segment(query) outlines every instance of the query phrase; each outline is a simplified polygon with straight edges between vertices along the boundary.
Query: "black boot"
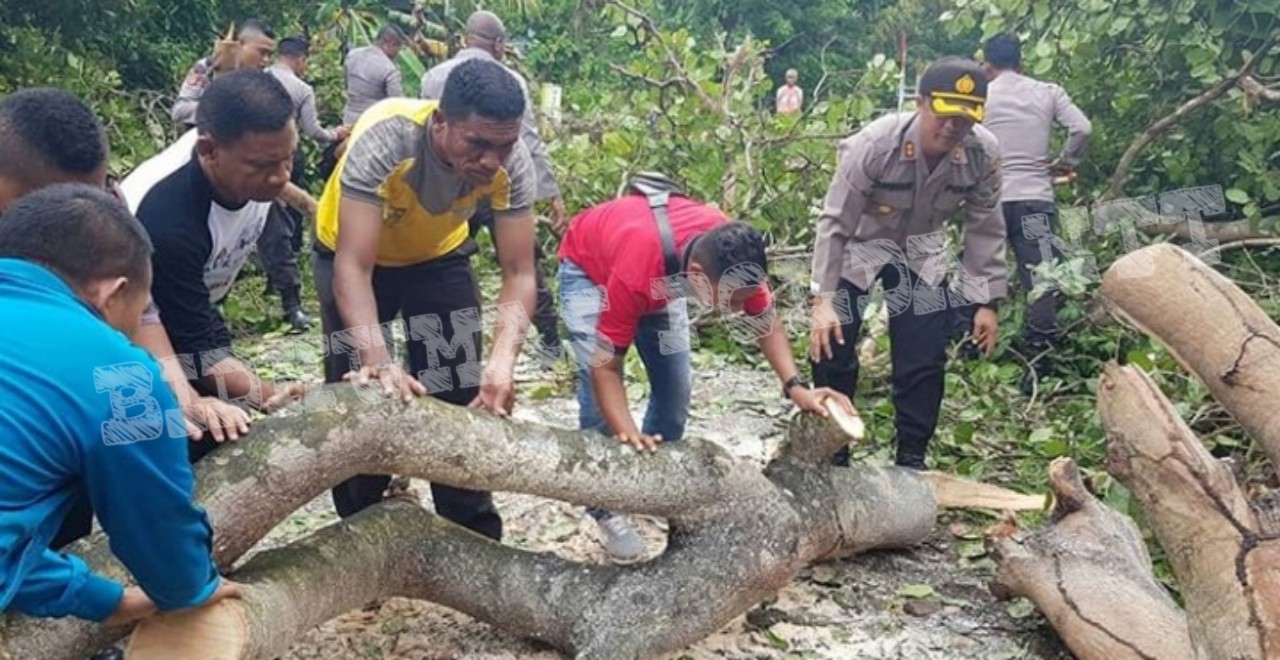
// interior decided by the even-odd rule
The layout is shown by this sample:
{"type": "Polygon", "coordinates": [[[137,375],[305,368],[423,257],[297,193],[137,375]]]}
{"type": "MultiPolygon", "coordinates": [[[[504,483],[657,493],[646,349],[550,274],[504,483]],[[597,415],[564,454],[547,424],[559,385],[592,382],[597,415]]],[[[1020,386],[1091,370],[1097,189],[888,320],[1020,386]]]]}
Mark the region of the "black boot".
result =
{"type": "Polygon", "coordinates": [[[904,439],[899,436],[895,438],[896,448],[896,456],[895,465],[915,470],[926,470],[925,457],[928,443],[928,439],[921,440],[915,439],[904,439]]]}
{"type": "Polygon", "coordinates": [[[125,660],[125,655],[121,650],[115,647],[110,647],[99,651],[92,656],[90,660],[125,660]]]}
{"type": "Polygon", "coordinates": [[[304,313],[301,306],[299,289],[292,289],[281,294],[284,311],[284,319],[291,327],[293,332],[300,333],[308,331],[313,323],[310,317],[304,313]]]}

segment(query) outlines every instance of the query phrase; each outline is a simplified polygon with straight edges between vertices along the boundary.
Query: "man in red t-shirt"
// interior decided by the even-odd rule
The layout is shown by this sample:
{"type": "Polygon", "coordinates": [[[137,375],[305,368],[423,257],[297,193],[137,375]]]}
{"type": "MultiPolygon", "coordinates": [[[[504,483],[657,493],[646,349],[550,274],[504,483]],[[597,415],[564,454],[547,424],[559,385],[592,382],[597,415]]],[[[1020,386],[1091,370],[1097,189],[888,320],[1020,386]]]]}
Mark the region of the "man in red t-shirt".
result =
{"type": "MultiPolygon", "coordinates": [[[[580,428],[600,430],[639,450],[655,451],[659,442],[679,440],[683,436],[691,392],[688,297],[722,311],[745,312],[756,341],[783,384],[783,393],[804,410],[827,415],[821,400],[834,397],[852,414],[854,408],[847,397],[829,389],[812,389],[800,377],[766,282],[766,258],[762,235],[746,223],[732,222],[715,208],[673,193],[666,206],[680,275],[668,278],[659,226],[645,196],[632,194],[589,208],[573,219],[561,243],[559,276],[562,311],[578,365],[580,428]],[[630,415],[623,379],[624,356],[634,342],[645,365],[652,391],[641,429],[630,415]]],[[[626,563],[640,560],[645,545],[625,518],[597,510],[588,511],[599,523],[602,543],[613,562],[626,563]]]]}

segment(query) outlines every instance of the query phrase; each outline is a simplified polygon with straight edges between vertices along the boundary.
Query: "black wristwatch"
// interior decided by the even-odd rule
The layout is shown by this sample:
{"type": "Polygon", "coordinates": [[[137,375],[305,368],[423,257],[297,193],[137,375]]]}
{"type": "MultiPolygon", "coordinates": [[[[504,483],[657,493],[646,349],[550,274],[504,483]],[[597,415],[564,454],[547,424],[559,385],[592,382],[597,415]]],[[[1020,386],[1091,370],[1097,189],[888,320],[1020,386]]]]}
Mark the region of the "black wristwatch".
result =
{"type": "Polygon", "coordinates": [[[796,386],[802,386],[808,389],[811,385],[798,374],[784,382],[783,389],[783,399],[790,399],[789,391],[796,386]]]}
{"type": "Polygon", "coordinates": [[[1000,301],[997,299],[993,299],[979,305],[979,307],[985,307],[990,309],[995,312],[999,313],[999,305],[1000,301]]]}

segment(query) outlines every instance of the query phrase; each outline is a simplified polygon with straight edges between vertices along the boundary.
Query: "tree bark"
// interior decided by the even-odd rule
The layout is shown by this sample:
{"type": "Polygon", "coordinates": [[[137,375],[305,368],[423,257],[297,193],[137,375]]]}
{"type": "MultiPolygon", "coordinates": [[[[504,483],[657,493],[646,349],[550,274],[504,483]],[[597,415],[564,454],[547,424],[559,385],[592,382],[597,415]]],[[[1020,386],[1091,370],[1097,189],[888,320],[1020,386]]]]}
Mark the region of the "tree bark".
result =
{"type": "MultiPolygon", "coordinates": [[[[669,519],[671,531],[667,550],[660,558],[628,570],[583,565],[498,546],[436,521],[406,520],[398,523],[350,521],[290,549],[250,563],[254,588],[244,603],[249,639],[245,657],[271,657],[296,634],[369,598],[412,590],[415,597],[441,602],[505,628],[543,639],[583,658],[640,658],[676,650],[703,638],[781,588],[807,563],[876,548],[909,546],[927,537],[937,512],[930,484],[920,473],[894,468],[838,468],[823,459],[832,446],[830,432],[798,432],[789,439],[794,454],[782,454],[764,470],[733,458],[716,445],[695,440],[669,444],[653,455],[642,455],[592,435],[500,419],[426,399],[408,407],[381,399],[379,393],[343,384],[318,389],[308,397],[306,414],[259,421],[248,440],[221,447],[197,466],[197,498],[207,509],[216,532],[215,556],[227,568],[291,512],[355,473],[392,473],[476,489],[517,492],[669,519]],[[407,578],[396,554],[424,546],[407,578]],[[415,529],[412,541],[387,538],[386,525],[415,529]],[[309,605],[289,599],[313,592],[336,592],[309,605]],[[391,576],[379,567],[398,566],[391,576]]],[[[4,630],[5,649],[14,657],[80,658],[120,635],[79,621],[34,622],[16,621],[4,630]]],[[[90,564],[114,576],[122,575],[97,538],[81,547],[90,564]]]]}
{"type": "Polygon", "coordinates": [[[1180,585],[1188,615],[1188,623],[1197,658],[1280,658],[1280,582],[1276,568],[1280,565],[1280,540],[1262,533],[1249,504],[1229,469],[1211,456],[1151,380],[1140,370],[1111,364],[1107,368],[1099,387],[1099,410],[1108,433],[1108,470],[1134,494],[1167,556],[1180,585]]]}
{"type": "Polygon", "coordinates": [[[1230,281],[1181,248],[1165,244],[1140,249],[1117,260],[1104,277],[1101,292],[1113,315],[1160,340],[1184,367],[1201,380],[1266,452],[1274,465],[1280,465],[1280,407],[1275,406],[1275,393],[1280,391],[1280,329],[1258,305],[1230,281]]]}
{"type": "Polygon", "coordinates": [[[1194,658],[1185,615],[1151,573],[1151,562],[1139,530],[1132,520],[1104,506],[1085,489],[1076,466],[1072,460],[1060,457],[1050,467],[1051,486],[1056,499],[1047,528],[1029,535],[1019,533],[1015,525],[1000,525],[988,536],[988,545],[998,564],[997,584],[1032,601],[1054,627],[1075,656],[1083,660],[1178,660],[1194,658]]]}

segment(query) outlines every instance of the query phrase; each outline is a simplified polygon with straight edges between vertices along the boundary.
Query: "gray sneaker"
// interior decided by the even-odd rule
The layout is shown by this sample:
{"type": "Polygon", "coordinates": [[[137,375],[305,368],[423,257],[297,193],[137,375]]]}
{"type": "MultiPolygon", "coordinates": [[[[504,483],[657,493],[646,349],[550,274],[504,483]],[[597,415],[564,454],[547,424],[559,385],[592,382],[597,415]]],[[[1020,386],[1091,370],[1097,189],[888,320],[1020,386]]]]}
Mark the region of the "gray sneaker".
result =
{"type": "Polygon", "coordinates": [[[624,565],[636,563],[644,557],[645,544],[625,516],[614,515],[597,521],[601,542],[610,560],[615,564],[624,565]]]}

